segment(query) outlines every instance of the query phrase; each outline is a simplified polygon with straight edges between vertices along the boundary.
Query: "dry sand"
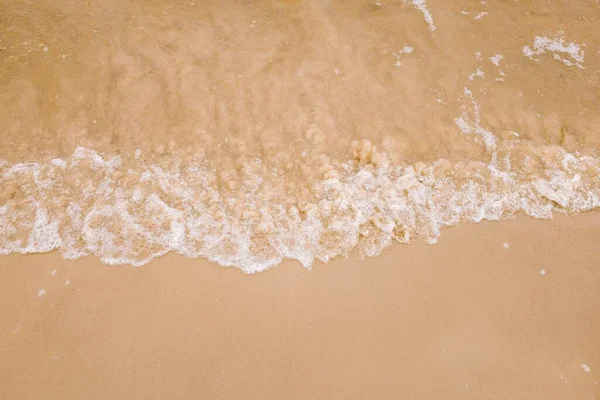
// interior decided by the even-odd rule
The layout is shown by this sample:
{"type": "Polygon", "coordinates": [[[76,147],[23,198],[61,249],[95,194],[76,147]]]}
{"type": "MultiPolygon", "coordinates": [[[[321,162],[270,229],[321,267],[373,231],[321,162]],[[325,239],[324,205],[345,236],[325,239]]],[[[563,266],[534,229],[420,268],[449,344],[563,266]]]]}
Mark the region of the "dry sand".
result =
{"type": "Polygon", "coordinates": [[[600,268],[600,213],[541,221],[525,218],[494,223],[470,224],[445,231],[439,244],[432,246],[421,243],[394,246],[381,257],[364,261],[352,259],[316,265],[311,272],[290,261],[270,271],[251,276],[202,261],[168,255],[140,268],[102,266],[94,257],[65,262],[58,254],[0,257],[0,355],[2,399],[366,399],[458,399],[600,399],[600,268]],[[38,298],[41,288],[47,293],[38,298]]]}

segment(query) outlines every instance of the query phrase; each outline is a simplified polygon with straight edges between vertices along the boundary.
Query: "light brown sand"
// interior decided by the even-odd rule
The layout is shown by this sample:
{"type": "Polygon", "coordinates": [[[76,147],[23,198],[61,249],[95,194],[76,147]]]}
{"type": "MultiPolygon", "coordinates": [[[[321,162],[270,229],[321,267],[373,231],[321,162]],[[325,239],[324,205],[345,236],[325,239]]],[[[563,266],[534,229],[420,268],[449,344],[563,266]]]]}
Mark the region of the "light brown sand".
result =
{"type": "MultiPolygon", "coordinates": [[[[376,254],[392,240],[435,239],[438,226],[464,220],[492,219],[520,211],[549,218],[551,209],[572,212],[593,209],[600,194],[600,30],[598,1],[409,1],[185,0],[16,0],[0,2],[0,251],[42,252],[59,246],[66,255],[95,254],[109,262],[142,262],[166,250],[220,259],[243,268],[249,251],[261,261],[278,260],[282,254],[310,262],[343,254],[376,254]],[[528,58],[522,53],[539,35],[576,46],[579,56],[547,53],[528,58]],[[415,177],[392,172],[391,166],[409,166],[415,177]],[[121,156],[122,165],[114,168],[98,160],[121,156]],[[369,183],[374,175],[385,177],[377,185],[369,183]],[[503,203],[498,200],[516,193],[521,196],[503,203]]],[[[138,269],[102,265],[95,256],[67,262],[58,254],[0,257],[0,399],[505,399],[600,399],[600,212],[576,217],[544,221],[523,219],[445,229],[439,245],[396,245],[377,258],[319,263],[309,272],[292,261],[255,276],[170,254],[138,269]]]]}
{"type": "Polygon", "coordinates": [[[236,269],[224,269],[208,263],[169,255],[140,268],[102,266],[94,257],[67,263],[57,254],[0,257],[0,383],[3,399],[366,399],[456,399],[600,399],[600,268],[600,212],[546,222],[526,219],[463,226],[445,231],[438,245],[395,246],[378,259],[340,261],[316,265],[310,272],[291,262],[259,275],[248,276],[236,269]],[[41,288],[48,292],[41,299],[37,295],[41,288]]]}

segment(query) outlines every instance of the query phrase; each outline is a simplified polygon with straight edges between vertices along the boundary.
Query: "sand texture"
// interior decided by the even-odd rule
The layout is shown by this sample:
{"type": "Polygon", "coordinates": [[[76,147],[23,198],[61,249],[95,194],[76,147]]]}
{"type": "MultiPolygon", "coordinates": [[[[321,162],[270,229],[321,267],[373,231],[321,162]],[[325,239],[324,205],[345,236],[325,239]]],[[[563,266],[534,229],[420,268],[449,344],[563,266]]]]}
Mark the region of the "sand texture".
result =
{"type": "Polygon", "coordinates": [[[0,399],[600,399],[600,6],[598,0],[378,0],[0,0],[0,399]]]}
{"type": "Polygon", "coordinates": [[[466,399],[592,399],[600,397],[600,318],[600,251],[600,213],[551,221],[519,220],[463,226],[445,232],[440,243],[432,246],[421,243],[394,247],[379,258],[318,264],[310,272],[291,262],[258,275],[246,276],[241,271],[168,255],[140,268],[102,266],[93,257],[65,263],[58,254],[0,257],[0,353],[2,397],[8,399],[326,399],[466,399]],[[37,297],[40,289],[48,291],[43,297],[37,297]]]}

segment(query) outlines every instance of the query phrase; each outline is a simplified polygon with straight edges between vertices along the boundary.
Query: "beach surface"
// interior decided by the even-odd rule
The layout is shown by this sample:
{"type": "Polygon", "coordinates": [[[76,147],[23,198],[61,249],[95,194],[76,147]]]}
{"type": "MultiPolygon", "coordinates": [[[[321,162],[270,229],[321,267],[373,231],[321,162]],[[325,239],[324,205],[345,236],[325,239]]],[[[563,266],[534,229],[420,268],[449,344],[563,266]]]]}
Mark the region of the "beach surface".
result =
{"type": "Polygon", "coordinates": [[[3,399],[251,399],[394,399],[401,398],[424,399],[600,399],[600,318],[600,251],[600,212],[542,222],[530,218],[466,225],[446,230],[438,244],[395,245],[378,258],[363,260],[352,259],[316,265],[309,271],[293,261],[251,277],[234,268],[222,268],[208,262],[167,255],[139,268],[107,267],[92,257],[67,262],[55,253],[28,256],[14,255],[0,258],[0,373],[3,399]]]}
{"type": "Polygon", "coordinates": [[[437,242],[442,228],[465,222],[495,221],[521,213],[544,220],[561,213],[576,214],[600,208],[600,11],[597,2],[486,2],[423,0],[379,2],[353,1],[207,1],[203,2],[118,0],[99,2],[17,0],[0,6],[0,254],[60,252],[67,260],[93,255],[108,265],[142,265],[169,252],[239,268],[249,273],[264,271],[292,258],[307,267],[338,258],[376,256],[393,243],[437,242]]]}
{"type": "Polygon", "coordinates": [[[0,0],[0,399],[600,399],[600,9],[598,0],[559,1],[371,0],[0,0]]]}

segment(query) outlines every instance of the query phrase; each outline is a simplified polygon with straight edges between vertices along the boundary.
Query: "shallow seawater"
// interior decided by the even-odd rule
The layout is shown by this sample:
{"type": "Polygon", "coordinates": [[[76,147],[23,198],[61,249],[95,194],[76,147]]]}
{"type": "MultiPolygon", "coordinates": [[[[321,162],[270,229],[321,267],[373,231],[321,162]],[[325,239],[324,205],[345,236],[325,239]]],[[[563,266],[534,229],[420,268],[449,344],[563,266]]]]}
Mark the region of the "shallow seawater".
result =
{"type": "Polygon", "coordinates": [[[141,264],[170,251],[257,273],[289,257],[307,266],[341,256],[375,256],[394,242],[437,241],[442,227],[465,221],[498,220],[522,212],[538,218],[551,218],[554,212],[577,213],[600,207],[600,5],[595,1],[566,2],[378,1],[97,1],[16,1],[0,3],[0,254],[60,251],[68,259],[94,254],[107,264],[141,264]]]}

